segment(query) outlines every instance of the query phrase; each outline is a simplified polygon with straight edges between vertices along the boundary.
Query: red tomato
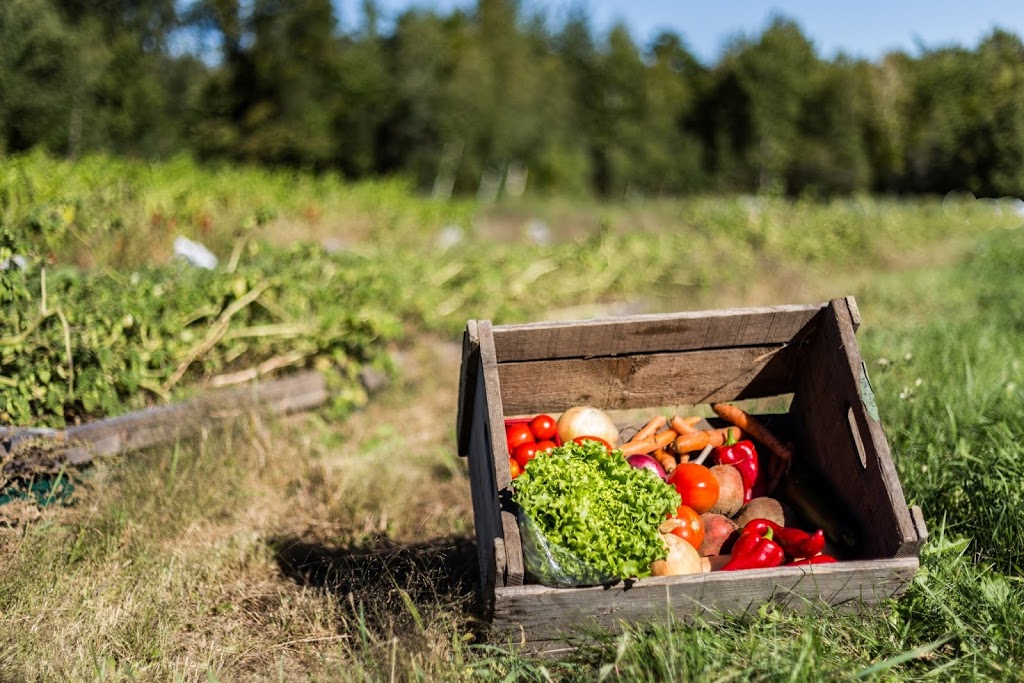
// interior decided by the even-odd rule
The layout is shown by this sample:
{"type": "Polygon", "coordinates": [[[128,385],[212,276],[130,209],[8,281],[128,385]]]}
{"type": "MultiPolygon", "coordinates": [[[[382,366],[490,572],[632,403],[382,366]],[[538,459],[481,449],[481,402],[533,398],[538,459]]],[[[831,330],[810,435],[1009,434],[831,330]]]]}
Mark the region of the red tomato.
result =
{"type": "Polygon", "coordinates": [[[675,518],[671,520],[678,523],[670,529],[670,533],[674,534],[690,543],[694,548],[699,550],[705,535],[705,529],[703,521],[700,515],[692,508],[686,505],[682,505],[678,508],[675,518]]]}
{"type": "Polygon", "coordinates": [[[674,469],[669,478],[669,482],[674,485],[682,500],[682,505],[692,508],[700,515],[710,511],[719,498],[719,486],[718,481],[708,468],[702,465],[693,463],[682,463],[674,469]]]}
{"type": "Polygon", "coordinates": [[[506,426],[506,434],[508,442],[508,451],[511,455],[518,446],[524,443],[536,441],[527,423],[515,423],[506,426]]]}
{"type": "Polygon", "coordinates": [[[522,473],[522,469],[515,459],[510,457],[509,462],[511,478],[514,479],[518,477],[522,473]]]}
{"type": "Polygon", "coordinates": [[[557,421],[549,415],[541,414],[535,417],[529,422],[529,426],[534,436],[538,441],[547,440],[553,440],[557,432],[557,421]]]}
{"type": "Polygon", "coordinates": [[[554,441],[548,440],[544,440],[536,443],[538,453],[546,452],[558,446],[554,441]]]}
{"type": "Polygon", "coordinates": [[[612,449],[610,445],[607,441],[602,438],[594,436],[585,435],[583,436],[574,437],[573,442],[581,444],[585,441],[595,441],[599,443],[610,453],[612,449]]]}
{"type": "Polygon", "coordinates": [[[512,458],[518,463],[522,469],[525,469],[528,462],[534,458],[539,453],[538,445],[534,442],[525,442],[518,446],[513,453],[512,458]]]}

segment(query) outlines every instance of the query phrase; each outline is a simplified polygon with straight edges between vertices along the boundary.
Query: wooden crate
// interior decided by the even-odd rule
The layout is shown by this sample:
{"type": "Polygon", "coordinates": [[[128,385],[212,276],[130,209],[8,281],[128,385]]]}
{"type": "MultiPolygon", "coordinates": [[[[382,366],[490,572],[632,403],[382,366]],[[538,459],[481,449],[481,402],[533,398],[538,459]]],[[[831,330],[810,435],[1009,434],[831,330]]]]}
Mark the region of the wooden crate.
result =
{"type": "Polygon", "coordinates": [[[460,455],[468,456],[484,610],[496,639],[512,638],[538,649],[553,649],[592,627],[614,630],[622,623],[664,618],[670,610],[683,619],[716,611],[750,610],[767,601],[796,604],[819,600],[835,605],[868,605],[902,594],[918,568],[920,546],[928,534],[920,510],[906,505],[855,338],[860,316],[853,297],[814,304],[494,326],[487,320],[469,321],[464,338],[457,431],[460,455]],[[796,446],[796,457],[823,475],[863,531],[850,560],[832,564],[640,579],[608,587],[564,588],[524,584],[524,562],[514,510],[503,420],[508,416],[558,412],[575,405],[591,405],[610,411],[777,397],[790,397],[788,414],[778,416],[778,423],[787,422],[796,446]]]}

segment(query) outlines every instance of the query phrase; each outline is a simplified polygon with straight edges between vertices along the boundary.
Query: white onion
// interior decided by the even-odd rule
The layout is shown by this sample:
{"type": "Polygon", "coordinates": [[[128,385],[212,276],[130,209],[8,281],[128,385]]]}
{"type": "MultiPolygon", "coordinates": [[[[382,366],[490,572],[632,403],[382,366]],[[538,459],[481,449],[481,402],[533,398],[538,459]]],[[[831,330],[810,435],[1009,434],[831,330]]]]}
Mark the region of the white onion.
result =
{"type": "Polygon", "coordinates": [[[689,542],[671,533],[661,533],[660,535],[668,550],[666,560],[658,560],[652,563],[651,568],[652,576],[671,576],[703,573],[704,569],[699,553],[689,542]]]}
{"type": "Polygon", "coordinates": [[[577,406],[567,410],[559,417],[557,425],[558,435],[563,443],[571,441],[575,438],[582,436],[589,436],[598,437],[609,443],[612,448],[617,448],[620,442],[618,429],[610,417],[601,410],[588,406],[577,406]]]}

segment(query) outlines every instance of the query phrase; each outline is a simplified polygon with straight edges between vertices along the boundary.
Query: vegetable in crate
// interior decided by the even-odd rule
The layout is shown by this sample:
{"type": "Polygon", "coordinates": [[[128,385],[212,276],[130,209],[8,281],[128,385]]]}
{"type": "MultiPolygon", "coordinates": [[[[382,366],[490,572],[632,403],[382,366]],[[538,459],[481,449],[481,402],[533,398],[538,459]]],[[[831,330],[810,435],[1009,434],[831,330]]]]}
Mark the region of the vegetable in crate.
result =
{"type": "MultiPolygon", "coordinates": [[[[680,498],[674,488],[648,472],[633,468],[622,457],[608,457],[603,446],[595,441],[574,442],[569,441],[543,457],[535,458],[524,473],[515,480],[513,500],[551,546],[570,554],[592,570],[594,576],[625,578],[648,576],[653,561],[666,558],[666,548],[660,537],[658,526],[680,506],[680,498]]],[[[557,577],[557,567],[530,567],[528,559],[528,570],[544,582],[559,585],[573,585],[570,577],[557,577]]]]}
{"type": "MultiPolygon", "coordinates": [[[[714,448],[712,456],[714,461],[720,465],[732,465],[737,469],[742,477],[744,488],[743,503],[749,503],[755,494],[754,489],[758,481],[759,467],[758,456],[754,444],[748,440],[736,441],[730,438],[724,446],[714,448]]],[[[760,487],[756,495],[762,495],[760,487]]]]}
{"type": "Polygon", "coordinates": [[[700,515],[710,511],[717,501],[719,496],[719,483],[708,467],[694,463],[681,463],[673,471],[669,478],[669,483],[673,485],[680,496],[682,504],[692,508],[700,515]]]}
{"type": "Polygon", "coordinates": [[[785,554],[780,544],[773,539],[773,533],[770,528],[762,533],[752,529],[743,531],[733,546],[730,561],[721,568],[725,571],[776,567],[784,563],[785,554]]]}
{"type": "Polygon", "coordinates": [[[575,406],[565,411],[557,420],[557,434],[563,443],[570,441],[583,436],[597,437],[604,440],[613,448],[617,448],[620,442],[618,429],[608,414],[596,408],[588,406],[575,406]]]}
{"type": "Polygon", "coordinates": [[[794,560],[811,558],[824,551],[825,539],[823,531],[819,529],[812,533],[793,527],[782,526],[768,519],[758,518],[750,521],[743,528],[744,533],[750,531],[763,535],[770,530],[774,539],[783,549],[789,558],[794,560]]]}

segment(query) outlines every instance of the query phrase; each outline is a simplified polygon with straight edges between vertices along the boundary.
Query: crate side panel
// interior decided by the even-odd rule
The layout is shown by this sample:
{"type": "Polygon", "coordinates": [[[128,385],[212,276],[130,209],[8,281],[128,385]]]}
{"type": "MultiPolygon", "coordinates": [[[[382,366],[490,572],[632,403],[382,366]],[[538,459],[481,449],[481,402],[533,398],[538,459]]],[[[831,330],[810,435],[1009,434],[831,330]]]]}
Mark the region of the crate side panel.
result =
{"type": "Polygon", "coordinates": [[[642,623],[668,620],[669,615],[686,621],[699,616],[712,617],[718,611],[735,613],[755,610],[762,604],[772,601],[799,608],[819,599],[831,605],[872,605],[903,594],[918,568],[918,558],[897,559],[735,572],[714,572],[704,575],[643,579],[626,588],[622,583],[612,587],[565,589],[531,586],[496,590],[491,640],[548,643],[597,629],[615,632],[621,630],[621,622],[642,623]]]}
{"type": "Polygon", "coordinates": [[[575,405],[590,405],[609,410],[668,405],[693,405],[708,402],[774,396],[793,392],[798,347],[773,345],[694,351],[675,353],[632,354],[610,357],[506,363],[498,364],[504,410],[509,414],[524,414],[533,412],[560,411],[575,405]]]}
{"type": "Polygon", "coordinates": [[[490,321],[479,321],[477,327],[480,350],[480,374],[482,382],[481,392],[485,399],[487,433],[490,444],[491,470],[494,474],[500,515],[501,534],[506,562],[504,573],[499,566],[498,585],[521,585],[523,581],[524,565],[518,524],[511,500],[512,494],[508,449],[504,426],[504,417],[498,368],[493,344],[492,327],[490,321]]]}
{"type": "Polygon", "coordinates": [[[918,538],[891,457],[881,424],[869,415],[862,396],[861,378],[864,370],[846,300],[836,300],[830,304],[799,373],[794,401],[791,407],[801,441],[797,456],[804,458],[830,481],[845,507],[852,512],[861,527],[858,555],[867,558],[893,557],[917,546],[918,538]]]}
{"type": "Polygon", "coordinates": [[[468,451],[467,451],[472,503],[474,514],[474,524],[480,571],[480,591],[487,605],[492,599],[499,569],[495,559],[495,540],[502,537],[498,496],[490,439],[486,423],[487,412],[482,373],[476,373],[475,399],[469,424],[468,451]]]}
{"type": "Polygon", "coordinates": [[[475,403],[475,393],[477,389],[477,375],[479,371],[479,342],[477,334],[477,321],[469,320],[463,335],[456,427],[458,454],[464,457],[468,455],[469,449],[470,433],[475,403]]]}
{"type": "Polygon", "coordinates": [[[766,346],[789,343],[809,334],[824,306],[817,304],[703,311],[609,318],[570,322],[549,322],[494,326],[494,339],[497,356],[500,363],[552,359],[585,358],[626,354],[672,352],[739,346],[766,346]]]}

